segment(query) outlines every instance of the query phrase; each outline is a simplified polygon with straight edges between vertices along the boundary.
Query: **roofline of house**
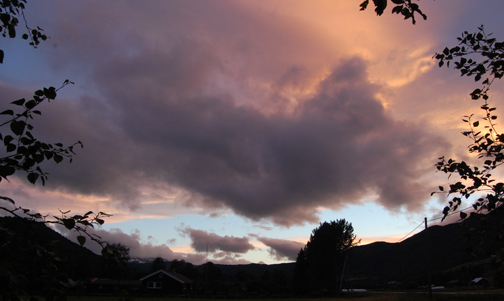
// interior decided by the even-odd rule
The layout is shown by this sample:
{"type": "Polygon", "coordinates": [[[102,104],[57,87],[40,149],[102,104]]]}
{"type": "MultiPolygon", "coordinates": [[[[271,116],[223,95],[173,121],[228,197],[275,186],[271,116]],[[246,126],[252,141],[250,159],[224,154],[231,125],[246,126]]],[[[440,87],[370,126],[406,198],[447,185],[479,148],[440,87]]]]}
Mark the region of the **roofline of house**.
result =
{"type": "Polygon", "coordinates": [[[140,281],[142,281],[161,272],[166,275],[179,282],[183,284],[188,282],[185,281],[179,278],[175,275],[171,273],[164,270],[160,269],[140,279],[140,281]]]}

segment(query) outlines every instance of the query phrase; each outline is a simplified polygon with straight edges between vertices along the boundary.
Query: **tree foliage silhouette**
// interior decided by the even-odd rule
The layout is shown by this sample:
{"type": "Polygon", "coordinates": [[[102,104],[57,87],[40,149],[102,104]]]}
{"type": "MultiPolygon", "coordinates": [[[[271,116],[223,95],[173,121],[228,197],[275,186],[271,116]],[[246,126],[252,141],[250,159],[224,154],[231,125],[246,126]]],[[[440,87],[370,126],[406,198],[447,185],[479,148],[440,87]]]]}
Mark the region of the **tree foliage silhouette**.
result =
{"type": "MultiPolygon", "coordinates": [[[[436,165],[438,171],[444,172],[450,176],[456,174],[460,180],[449,185],[447,192],[443,186],[439,186],[439,192],[445,192],[454,196],[443,211],[445,217],[449,214],[456,211],[461,205],[463,199],[468,199],[474,196],[478,197],[472,206],[475,211],[482,213],[491,212],[502,205],[504,194],[504,183],[497,180],[493,174],[495,170],[504,163],[504,134],[500,133],[496,122],[497,118],[496,109],[489,104],[489,93],[492,83],[497,79],[501,79],[504,74],[504,41],[498,41],[490,34],[486,34],[483,25],[478,28],[478,32],[470,33],[466,31],[458,39],[459,45],[450,48],[446,47],[441,53],[436,53],[435,57],[439,62],[440,68],[444,65],[448,66],[453,63],[455,69],[460,71],[461,76],[473,77],[476,82],[481,82],[481,87],[472,91],[470,95],[473,100],[482,101],[480,108],[483,112],[483,117],[475,120],[474,115],[464,116],[463,122],[468,123],[468,130],[461,133],[472,141],[468,147],[469,153],[476,154],[477,159],[475,164],[454,159],[441,157],[436,165]]],[[[461,210],[459,218],[464,219],[468,216],[461,210]]]]}
{"type": "MultiPolygon", "coordinates": [[[[427,15],[422,12],[419,7],[417,3],[412,3],[412,0],[390,0],[395,5],[391,13],[400,14],[406,19],[411,19],[413,24],[416,24],[415,13],[418,14],[425,20],[427,19],[427,15]]],[[[372,0],[375,7],[375,11],[379,17],[384,13],[387,6],[388,2],[387,0],[372,0]]],[[[366,10],[369,4],[370,0],[364,0],[360,5],[361,11],[366,10]]]]}
{"type": "MultiPolygon", "coordinates": [[[[452,197],[443,210],[443,220],[449,215],[459,212],[460,220],[464,220],[469,216],[462,210],[458,211],[461,207],[462,201],[471,199],[472,207],[476,213],[490,214],[503,213],[504,191],[504,182],[494,175],[504,162],[504,133],[500,132],[497,122],[496,108],[489,103],[491,85],[498,79],[504,77],[504,41],[499,41],[490,34],[486,33],[483,24],[474,32],[464,31],[458,39],[458,45],[451,47],[445,47],[442,52],[433,55],[438,62],[439,67],[452,65],[463,76],[473,77],[475,82],[480,83],[480,87],[475,89],[469,94],[472,100],[479,101],[483,117],[479,118],[473,114],[464,116],[463,122],[467,123],[468,129],[461,133],[471,141],[467,148],[470,154],[476,155],[476,159],[471,161],[440,157],[435,166],[439,172],[447,174],[450,180],[454,175],[457,180],[449,184],[448,190],[440,185],[438,191],[432,192],[431,196],[436,193],[444,193],[452,197]]],[[[495,250],[486,250],[487,253],[495,251],[501,254],[498,262],[503,262],[504,254],[502,246],[504,242],[504,220],[500,226],[500,233],[491,244],[485,241],[484,229],[475,235],[481,241],[479,245],[480,250],[483,246],[493,245],[495,250]]],[[[392,12],[404,14],[406,20],[411,16],[415,25],[414,12],[418,10],[418,5],[411,6],[411,0],[392,0],[394,4],[409,6],[410,13],[395,6],[392,12]]],[[[387,5],[387,0],[373,0],[378,15],[382,15],[387,5]]],[[[370,0],[366,0],[361,5],[361,10],[365,10],[370,0]]],[[[426,20],[425,15],[418,11],[426,20]]],[[[501,263],[501,277],[503,267],[501,263]]]]}
{"type": "Polygon", "coordinates": [[[298,254],[295,267],[294,282],[296,285],[295,290],[299,293],[320,292],[337,292],[339,281],[346,253],[360,242],[356,240],[356,236],[352,224],[343,219],[334,221],[321,223],[318,227],[313,230],[310,239],[306,245],[298,254]]]}
{"type": "Polygon", "coordinates": [[[124,279],[128,278],[129,270],[126,263],[130,260],[130,248],[122,243],[107,243],[105,247],[102,250],[102,271],[101,276],[106,278],[119,279],[124,279]]]}
{"type": "Polygon", "coordinates": [[[160,257],[156,257],[152,263],[150,268],[150,272],[154,272],[160,270],[165,270],[166,266],[165,260],[164,259],[160,257]]]}
{"type": "MultiPolygon", "coordinates": [[[[41,41],[45,41],[48,37],[43,33],[43,29],[39,27],[33,28],[29,27],[24,14],[26,0],[0,0],[0,33],[3,37],[16,38],[16,28],[19,24],[20,17],[24,22],[24,24],[27,32],[22,35],[22,39],[31,41],[28,43],[36,49],[41,41]]],[[[0,48],[0,64],[3,63],[4,55],[4,51],[0,48]]]]}
{"type": "MultiPolygon", "coordinates": [[[[59,90],[73,82],[66,79],[60,88],[51,87],[36,90],[30,100],[22,98],[11,102],[12,108],[0,112],[0,130],[0,145],[4,148],[1,152],[0,163],[0,182],[9,182],[9,178],[20,173],[24,173],[31,184],[35,184],[40,180],[43,186],[48,178],[48,174],[42,170],[41,166],[44,162],[51,161],[59,163],[67,159],[71,162],[74,155],[74,146],[83,146],[80,140],[69,146],[65,146],[61,143],[48,143],[40,140],[33,135],[34,126],[30,123],[33,119],[42,114],[40,110],[41,105],[55,99],[59,90]]],[[[81,246],[89,239],[103,245],[100,237],[89,233],[88,229],[104,223],[103,217],[110,216],[104,212],[94,213],[90,211],[81,215],[69,215],[70,211],[60,211],[60,215],[51,217],[19,206],[10,196],[0,196],[0,210],[3,214],[13,216],[22,220],[27,223],[48,224],[59,224],[70,230],[78,231],[77,240],[81,246]]],[[[17,28],[22,18],[26,29],[21,38],[27,40],[32,47],[37,48],[40,42],[48,38],[40,27],[33,28],[29,27],[24,14],[26,0],[0,0],[0,34],[5,38],[17,38],[17,28]]],[[[37,293],[29,291],[31,287],[23,271],[19,269],[3,255],[7,254],[9,242],[17,235],[14,230],[3,229],[0,224],[0,237],[5,243],[0,250],[2,277],[2,285],[10,289],[1,290],[0,299],[6,300],[15,299],[22,295],[37,293]]],[[[28,244],[37,260],[45,262],[47,266],[51,268],[51,275],[44,287],[46,297],[50,299],[62,292],[62,285],[71,286],[77,284],[56,269],[63,257],[54,252],[50,252],[40,245],[30,243],[28,244]]],[[[3,63],[5,53],[0,48],[0,63],[3,63]]]]}

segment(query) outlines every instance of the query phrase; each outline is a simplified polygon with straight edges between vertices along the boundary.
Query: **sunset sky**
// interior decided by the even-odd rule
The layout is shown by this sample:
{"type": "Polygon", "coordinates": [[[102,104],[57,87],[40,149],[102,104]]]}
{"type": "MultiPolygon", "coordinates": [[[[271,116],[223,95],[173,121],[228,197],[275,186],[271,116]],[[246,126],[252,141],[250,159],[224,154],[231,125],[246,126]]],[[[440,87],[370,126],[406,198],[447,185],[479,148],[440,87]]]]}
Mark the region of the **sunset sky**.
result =
{"type": "MultiPolygon", "coordinates": [[[[0,74],[1,110],[10,108],[10,101],[31,97],[37,88],[52,86],[59,87],[66,78],[76,83],[61,90],[55,100],[41,106],[42,115],[34,121],[34,134],[44,141],[71,144],[79,140],[84,144],[72,162],[43,164],[50,176],[46,185],[30,185],[24,173],[0,184],[0,195],[12,197],[20,206],[51,215],[67,210],[76,213],[104,211],[113,215],[95,232],[108,241],[128,244],[132,256],[183,259],[198,265],[205,262],[207,245],[211,262],[232,264],[292,262],[319,222],[344,218],[351,223],[363,244],[379,241],[397,242],[422,222],[439,217],[448,200],[442,195],[429,196],[440,185],[447,185],[446,176],[435,172],[434,164],[439,156],[466,158],[468,141],[459,133],[466,129],[461,117],[479,112],[480,103],[470,99],[469,93],[480,86],[471,78],[461,77],[456,69],[439,68],[432,55],[457,44],[456,38],[464,31],[475,32],[481,24],[499,40],[504,40],[503,1],[423,0],[417,3],[429,19],[418,19],[416,25],[391,12],[392,3],[381,18],[373,10],[359,11],[360,0],[293,0],[65,1],[28,1],[26,15],[30,27],[41,26],[50,38],[34,50],[23,39],[0,39],[5,55],[0,74]]],[[[500,109],[504,107],[502,81],[492,85],[490,103],[500,109]]],[[[75,234],[59,229],[66,237],[75,238],[75,234]]],[[[91,242],[86,246],[98,250],[91,242]]]]}

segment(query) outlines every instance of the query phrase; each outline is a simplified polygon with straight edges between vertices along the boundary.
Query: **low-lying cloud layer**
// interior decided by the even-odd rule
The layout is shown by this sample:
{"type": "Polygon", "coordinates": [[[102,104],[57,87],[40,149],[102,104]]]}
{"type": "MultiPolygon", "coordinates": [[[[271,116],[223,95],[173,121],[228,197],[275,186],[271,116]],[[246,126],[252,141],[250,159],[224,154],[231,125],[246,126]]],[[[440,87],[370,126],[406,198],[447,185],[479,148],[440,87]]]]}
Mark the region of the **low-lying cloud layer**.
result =
{"type": "Polygon", "coordinates": [[[192,242],[191,247],[197,252],[209,252],[213,253],[217,251],[229,252],[234,253],[245,253],[249,251],[254,249],[254,247],[246,236],[241,238],[232,236],[220,236],[216,234],[207,232],[202,230],[198,230],[190,228],[185,228],[181,233],[189,235],[192,242]]]}
{"type": "Polygon", "coordinates": [[[258,240],[267,246],[268,246],[268,253],[278,261],[284,260],[286,259],[292,261],[296,261],[297,256],[299,252],[306,244],[300,242],[280,239],[276,239],[263,237],[257,237],[258,240]]]}
{"type": "MultiPolygon", "coordinates": [[[[193,243],[197,245],[205,242],[209,242],[209,252],[213,252],[209,256],[199,249],[197,253],[189,252],[174,252],[167,244],[158,244],[149,242],[142,242],[140,230],[136,230],[128,234],[117,228],[108,231],[91,229],[87,230],[90,235],[98,235],[104,241],[110,244],[115,243],[119,243],[129,247],[129,253],[131,258],[150,258],[161,257],[169,261],[176,260],[183,260],[198,265],[202,264],[209,260],[217,264],[248,264],[252,262],[241,258],[240,253],[245,253],[254,248],[246,238],[220,237],[214,234],[209,234],[205,233],[203,240],[200,234],[195,232],[204,232],[190,229],[193,243]],[[218,250],[223,250],[220,252],[214,252],[218,250]]],[[[62,226],[57,225],[56,229],[69,239],[77,243],[77,239],[78,233],[74,231],[69,231],[62,226]]],[[[89,240],[84,245],[96,254],[101,254],[101,246],[93,241],[89,240]]]]}

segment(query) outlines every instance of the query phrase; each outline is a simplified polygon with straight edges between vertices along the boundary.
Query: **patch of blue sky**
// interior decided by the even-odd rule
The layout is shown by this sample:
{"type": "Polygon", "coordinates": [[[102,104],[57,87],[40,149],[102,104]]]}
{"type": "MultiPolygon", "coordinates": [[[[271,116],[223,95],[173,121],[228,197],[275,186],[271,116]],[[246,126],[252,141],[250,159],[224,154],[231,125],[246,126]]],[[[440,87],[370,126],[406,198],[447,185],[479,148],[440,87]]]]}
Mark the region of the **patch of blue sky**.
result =
{"type": "Polygon", "coordinates": [[[94,85],[89,82],[89,73],[86,69],[79,72],[71,72],[67,70],[55,70],[48,62],[47,57],[48,47],[52,47],[49,41],[44,42],[36,49],[28,45],[28,41],[19,38],[11,40],[0,48],[4,51],[5,55],[3,64],[1,64],[0,81],[16,87],[22,89],[34,90],[52,86],[59,87],[68,79],[76,84],[59,91],[58,98],[74,98],[84,94],[89,95],[98,96],[94,85]]]}
{"type": "Polygon", "coordinates": [[[5,55],[3,63],[0,67],[2,71],[0,74],[0,80],[9,84],[19,87],[31,87],[43,85],[50,85],[51,80],[48,76],[49,72],[49,68],[45,62],[40,57],[40,49],[34,49],[33,47],[29,46],[27,40],[17,39],[12,39],[1,47],[5,55]]]}

